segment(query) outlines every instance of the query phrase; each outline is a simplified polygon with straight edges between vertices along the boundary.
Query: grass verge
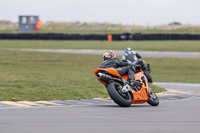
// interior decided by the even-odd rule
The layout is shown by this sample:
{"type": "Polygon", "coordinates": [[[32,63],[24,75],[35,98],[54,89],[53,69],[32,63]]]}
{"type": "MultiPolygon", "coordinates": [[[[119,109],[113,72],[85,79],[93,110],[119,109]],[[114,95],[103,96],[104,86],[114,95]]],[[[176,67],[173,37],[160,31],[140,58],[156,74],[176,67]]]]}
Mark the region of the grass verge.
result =
{"type": "MultiPolygon", "coordinates": [[[[1,72],[0,77],[0,100],[47,100],[64,99],[62,100],[71,99],[80,99],[100,97],[108,97],[108,95],[105,87],[97,81],[93,71],[101,64],[102,60],[102,56],[98,55],[65,54],[51,53],[30,52],[8,51],[4,50],[0,50],[0,68],[1,72]]],[[[198,68],[200,68],[200,60],[196,59],[156,58],[143,58],[152,65],[152,76],[154,81],[163,81],[186,82],[200,82],[199,73],[198,68]]],[[[150,85],[154,90],[155,86],[150,85]]]]}
{"type": "Polygon", "coordinates": [[[158,92],[166,91],[165,88],[162,88],[157,86],[150,83],[148,84],[150,88],[152,88],[155,93],[160,93],[158,92]]]}
{"type": "MultiPolygon", "coordinates": [[[[128,31],[132,33],[179,33],[183,33],[196,34],[200,33],[200,26],[198,25],[194,25],[174,24],[169,24],[154,26],[146,26],[132,25],[128,25],[109,23],[102,23],[94,22],[96,23],[84,22],[56,22],[48,21],[50,22],[43,23],[42,29],[38,31],[34,31],[30,33],[73,33],[78,34],[76,33],[83,34],[97,34],[124,33],[128,31]]],[[[18,23],[14,23],[7,21],[0,21],[0,33],[18,33],[18,23]]]]}
{"type": "Polygon", "coordinates": [[[14,40],[16,41],[10,40],[0,40],[0,48],[30,48],[57,49],[106,49],[119,50],[123,50],[127,47],[131,47],[133,50],[140,51],[173,51],[192,52],[200,52],[200,41],[115,41],[111,42],[105,41],[44,41],[18,40],[14,40]]]}

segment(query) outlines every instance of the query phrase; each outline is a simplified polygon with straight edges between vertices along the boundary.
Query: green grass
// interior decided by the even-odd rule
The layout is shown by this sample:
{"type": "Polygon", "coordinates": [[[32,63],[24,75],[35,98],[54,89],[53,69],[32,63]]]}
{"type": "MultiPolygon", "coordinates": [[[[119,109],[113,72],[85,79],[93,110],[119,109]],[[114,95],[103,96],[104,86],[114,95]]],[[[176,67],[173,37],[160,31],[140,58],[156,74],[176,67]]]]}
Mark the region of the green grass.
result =
{"type": "Polygon", "coordinates": [[[82,55],[61,54],[45,53],[22,52],[6,51],[0,51],[0,68],[1,72],[0,77],[0,96],[1,100],[8,100],[12,99],[19,100],[39,100],[43,99],[47,100],[56,99],[79,99],[99,97],[107,97],[107,93],[105,88],[97,81],[95,76],[93,72],[100,62],[101,58],[99,56],[99,61],[96,56],[82,55]],[[88,62],[88,57],[90,59],[88,62]]]}
{"type": "Polygon", "coordinates": [[[111,42],[105,41],[37,41],[25,40],[21,41],[17,40],[13,41],[7,40],[0,40],[0,48],[36,48],[63,49],[106,49],[119,50],[123,50],[127,47],[131,47],[133,50],[140,51],[175,51],[194,52],[200,52],[200,41],[115,41],[111,42]]]}
{"type": "MultiPolygon", "coordinates": [[[[43,28],[43,29],[39,31],[33,31],[28,33],[31,33],[35,34],[38,33],[58,33],[75,34],[122,34],[127,33],[127,30],[125,29],[118,30],[120,29],[114,30],[83,30],[61,29],[56,29],[49,31],[48,30],[43,28]]],[[[168,30],[160,29],[132,29],[131,32],[133,34],[137,33],[150,34],[200,34],[200,28],[182,28],[180,29],[172,29],[168,30]]],[[[26,33],[28,32],[18,32],[18,28],[14,28],[16,29],[12,29],[0,30],[0,33],[26,33]]]]}
{"type": "MultiPolygon", "coordinates": [[[[131,31],[131,33],[177,33],[186,34],[184,33],[193,34],[199,34],[200,32],[200,26],[196,25],[166,25],[150,26],[146,26],[126,25],[119,24],[105,23],[96,23],[78,22],[45,22],[47,23],[43,23],[42,29],[38,31],[34,31],[29,33],[67,33],[72,34],[70,33],[81,34],[109,34],[122,33],[126,33],[127,31],[131,31]]],[[[18,30],[18,23],[6,22],[0,22],[0,33],[19,33],[18,30]]]]}
{"type": "MultiPolygon", "coordinates": [[[[106,89],[103,85],[98,82],[93,72],[100,65],[102,61],[102,55],[92,55],[70,54],[46,53],[35,52],[31,52],[9,51],[0,49],[0,72],[1,70],[0,79],[0,100],[38,100],[73,99],[80,99],[100,97],[108,97],[106,89]]],[[[162,81],[183,82],[200,83],[200,73],[197,68],[200,68],[200,59],[159,58],[144,58],[146,62],[150,63],[152,68],[152,76],[154,81],[162,81]]],[[[156,91],[155,87],[151,85],[152,88],[156,91]]]]}
{"type": "MultiPolygon", "coordinates": [[[[97,81],[95,76],[93,73],[94,69],[100,65],[102,61],[102,55],[92,55],[70,54],[49,53],[8,51],[4,49],[11,48],[21,48],[66,49],[105,49],[122,50],[126,47],[131,47],[135,50],[150,51],[177,51],[200,52],[200,41],[124,41],[118,42],[96,41],[32,41],[28,40],[22,41],[17,41],[1,40],[0,43],[0,100],[38,100],[73,99],[79,99],[101,97],[108,97],[105,87],[97,81]]],[[[174,58],[143,58],[146,62],[151,64],[152,71],[151,75],[154,81],[200,83],[200,59],[174,58]]],[[[151,84],[149,85],[157,92],[164,90],[151,84]]]]}
{"type": "MultiPolygon", "coordinates": [[[[107,30],[105,29],[101,30],[79,30],[81,29],[77,30],[67,29],[66,30],[62,29],[56,29],[55,27],[55,29],[51,31],[47,31],[49,30],[43,28],[43,29],[39,31],[34,31],[29,33],[59,33],[76,34],[123,34],[127,32],[127,29],[107,30]]],[[[157,33],[162,34],[200,34],[200,29],[199,27],[197,28],[188,28],[172,29],[167,29],[169,30],[161,29],[152,29],[154,28],[148,29],[149,28],[141,29],[132,29],[131,32],[133,34],[137,33],[152,34],[159,34],[157,33]]],[[[6,30],[8,31],[1,31],[4,33],[11,33],[13,32],[6,30]]]]}
{"type": "Polygon", "coordinates": [[[159,87],[150,83],[147,85],[151,86],[149,87],[152,88],[155,93],[159,93],[163,91],[167,91],[165,90],[167,89],[159,87]]]}
{"type": "Polygon", "coordinates": [[[193,58],[195,59],[187,58],[143,58],[146,62],[147,63],[149,62],[151,65],[152,70],[151,74],[152,76],[154,81],[159,81],[172,82],[176,82],[195,83],[200,83],[200,70],[199,72],[200,64],[200,58],[193,58]]]}

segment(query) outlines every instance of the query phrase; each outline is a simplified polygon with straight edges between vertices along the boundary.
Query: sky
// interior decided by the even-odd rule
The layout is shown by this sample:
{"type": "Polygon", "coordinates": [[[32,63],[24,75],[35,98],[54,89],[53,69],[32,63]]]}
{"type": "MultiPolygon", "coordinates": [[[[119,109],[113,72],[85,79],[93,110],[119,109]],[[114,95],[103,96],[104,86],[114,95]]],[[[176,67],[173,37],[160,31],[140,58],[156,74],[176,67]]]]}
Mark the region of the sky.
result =
{"type": "Polygon", "coordinates": [[[129,25],[133,25],[150,26],[167,24],[173,22],[179,22],[183,24],[200,25],[200,0],[0,0],[0,20],[8,20],[14,22],[18,22],[18,15],[37,15],[41,18],[43,22],[51,21],[62,22],[77,22],[75,21],[84,22],[103,22],[129,25]]]}

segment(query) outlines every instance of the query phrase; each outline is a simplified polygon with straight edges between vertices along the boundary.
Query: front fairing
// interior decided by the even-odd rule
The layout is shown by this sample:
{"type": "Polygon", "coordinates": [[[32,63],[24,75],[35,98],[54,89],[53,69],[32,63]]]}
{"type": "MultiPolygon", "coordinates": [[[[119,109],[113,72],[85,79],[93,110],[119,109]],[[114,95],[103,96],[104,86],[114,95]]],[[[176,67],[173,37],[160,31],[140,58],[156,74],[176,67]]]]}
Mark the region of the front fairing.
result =
{"type": "Polygon", "coordinates": [[[148,87],[149,89],[147,79],[142,70],[138,71],[135,75],[135,80],[137,80],[143,83],[142,88],[141,87],[140,91],[135,92],[134,90],[133,92],[133,97],[132,104],[134,104],[145,103],[148,99],[148,87]]]}

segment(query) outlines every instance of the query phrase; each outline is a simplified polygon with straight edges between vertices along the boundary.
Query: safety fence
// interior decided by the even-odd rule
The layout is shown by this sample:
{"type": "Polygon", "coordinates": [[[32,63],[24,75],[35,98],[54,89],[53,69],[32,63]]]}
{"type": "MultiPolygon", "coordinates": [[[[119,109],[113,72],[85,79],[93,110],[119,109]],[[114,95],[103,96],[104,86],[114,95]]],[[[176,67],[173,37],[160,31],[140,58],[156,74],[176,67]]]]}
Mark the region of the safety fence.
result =
{"type": "Polygon", "coordinates": [[[123,34],[69,34],[51,33],[41,33],[37,34],[23,33],[18,33],[14,34],[14,33],[12,34],[0,34],[0,39],[3,40],[106,40],[111,41],[130,40],[200,40],[200,34],[139,34],[141,33],[131,34],[127,33],[123,34]]]}

